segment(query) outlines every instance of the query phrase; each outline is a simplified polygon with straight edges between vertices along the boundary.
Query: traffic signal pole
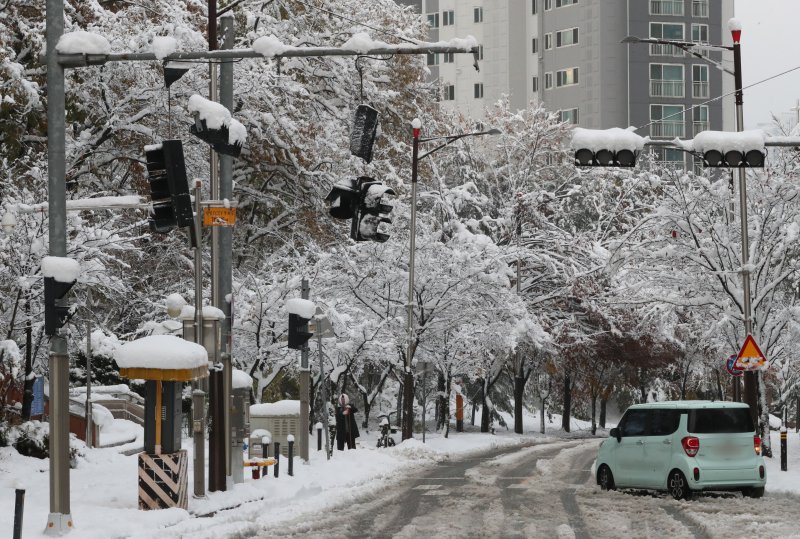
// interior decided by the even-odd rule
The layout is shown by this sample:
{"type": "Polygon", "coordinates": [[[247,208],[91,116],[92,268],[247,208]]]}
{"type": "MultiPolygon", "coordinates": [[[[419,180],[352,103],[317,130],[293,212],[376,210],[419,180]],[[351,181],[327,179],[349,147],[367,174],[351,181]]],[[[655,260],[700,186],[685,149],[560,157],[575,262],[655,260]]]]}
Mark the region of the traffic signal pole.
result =
{"type": "Polygon", "coordinates": [[[413,437],[413,425],[414,377],[411,366],[414,349],[414,281],[415,257],[416,214],[419,150],[421,124],[417,118],[412,124],[413,134],[412,161],[410,228],[409,259],[409,277],[407,307],[407,336],[408,340],[404,366],[403,398],[402,439],[405,440],[413,437]]]}
{"type": "MultiPolygon", "coordinates": [[[[310,409],[309,405],[310,385],[309,354],[309,347],[307,341],[301,350],[300,389],[300,398],[299,455],[304,461],[308,462],[309,456],[309,421],[310,409]]],[[[310,289],[308,280],[304,277],[302,280],[301,299],[309,300],[310,289]]],[[[320,334],[320,323],[317,321],[315,333],[320,334]]]]}
{"type": "MultiPolygon", "coordinates": [[[[64,67],[60,64],[56,46],[64,31],[64,0],[47,0],[46,9],[47,80],[48,190],[48,231],[50,256],[65,257],[66,253],[65,98],[64,67]]],[[[69,362],[67,340],[59,333],[50,338],[49,369],[49,483],[50,489],[49,512],[45,533],[49,535],[61,535],[70,531],[73,527],[70,506],[69,457],[69,405],[68,398],[69,376],[69,362]]]]}

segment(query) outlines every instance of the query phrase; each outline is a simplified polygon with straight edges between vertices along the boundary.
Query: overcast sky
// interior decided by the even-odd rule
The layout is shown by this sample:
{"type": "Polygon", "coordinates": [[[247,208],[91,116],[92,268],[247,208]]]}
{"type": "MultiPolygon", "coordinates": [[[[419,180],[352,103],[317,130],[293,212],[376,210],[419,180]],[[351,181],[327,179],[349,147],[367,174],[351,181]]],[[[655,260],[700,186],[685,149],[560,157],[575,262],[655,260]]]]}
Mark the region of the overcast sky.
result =
{"type": "Polygon", "coordinates": [[[800,66],[800,0],[735,0],[735,16],[742,22],[742,70],[744,90],[744,106],[745,128],[754,128],[758,123],[771,122],[771,113],[783,119],[790,114],[795,118],[797,113],[790,111],[800,98],[800,69],[749,89],[748,85],[790,69],[800,66]]]}

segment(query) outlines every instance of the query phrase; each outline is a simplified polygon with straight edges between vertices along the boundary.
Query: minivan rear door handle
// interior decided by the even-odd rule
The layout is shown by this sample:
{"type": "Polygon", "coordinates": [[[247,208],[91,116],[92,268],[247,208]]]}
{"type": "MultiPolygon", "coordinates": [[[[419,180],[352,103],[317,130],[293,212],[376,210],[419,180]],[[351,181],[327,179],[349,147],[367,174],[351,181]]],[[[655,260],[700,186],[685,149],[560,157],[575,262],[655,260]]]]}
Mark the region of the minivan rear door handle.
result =
{"type": "Polygon", "coordinates": [[[664,444],[671,445],[672,443],[672,441],[668,439],[664,439],[662,443],[664,444]]]}
{"type": "Polygon", "coordinates": [[[640,439],[636,441],[636,444],[639,445],[644,445],[644,441],[640,439]]]}

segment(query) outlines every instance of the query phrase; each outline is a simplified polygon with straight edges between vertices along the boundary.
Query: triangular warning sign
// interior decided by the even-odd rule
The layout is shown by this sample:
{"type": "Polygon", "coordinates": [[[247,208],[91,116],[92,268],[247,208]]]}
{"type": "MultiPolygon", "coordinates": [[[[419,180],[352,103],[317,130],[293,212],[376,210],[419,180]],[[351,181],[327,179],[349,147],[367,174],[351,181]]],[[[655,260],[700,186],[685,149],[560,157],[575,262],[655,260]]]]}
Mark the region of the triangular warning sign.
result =
{"type": "Polygon", "coordinates": [[[737,356],[734,366],[736,369],[749,370],[756,370],[766,366],[766,359],[752,335],[748,334],[737,356]]]}

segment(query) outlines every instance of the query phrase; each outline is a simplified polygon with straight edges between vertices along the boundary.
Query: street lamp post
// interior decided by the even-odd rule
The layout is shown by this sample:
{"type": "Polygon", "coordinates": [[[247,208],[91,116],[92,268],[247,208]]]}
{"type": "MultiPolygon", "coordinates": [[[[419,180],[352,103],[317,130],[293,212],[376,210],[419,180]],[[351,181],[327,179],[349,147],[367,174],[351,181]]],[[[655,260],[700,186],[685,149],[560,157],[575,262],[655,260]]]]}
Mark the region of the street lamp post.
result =
{"type": "MultiPolygon", "coordinates": [[[[732,72],[721,64],[706,57],[693,50],[697,43],[650,38],[645,40],[634,36],[627,36],[621,43],[665,44],[675,46],[718,67],[723,71],[734,76],[735,86],[735,110],[736,132],[744,131],[743,110],[743,93],[741,51],[740,47],[741,27],[738,20],[732,19],[727,23],[733,39],[733,46],[703,45],[706,50],[723,50],[732,51],[734,59],[734,68],[732,72]]],[[[738,176],[742,256],[741,261],[741,273],[743,298],[742,302],[745,336],[752,334],[752,312],[750,270],[749,235],[748,228],[746,174],[744,168],[738,167],[738,176]]],[[[759,406],[758,397],[759,375],[752,371],[744,371],[744,400],[749,406],[754,423],[758,424],[758,412],[759,406]]],[[[742,400],[741,390],[737,377],[734,381],[734,401],[742,400]]]]}
{"type": "Polygon", "coordinates": [[[414,303],[416,212],[418,165],[419,161],[461,138],[472,136],[495,135],[500,134],[500,130],[494,129],[484,131],[434,137],[420,138],[422,123],[417,117],[412,122],[413,137],[412,156],[412,173],[409,258],[409,278],[407,308],[407,334],[408,341],[404,365],[402,435],[403,440],[413,437],[413,403],[414,393],[413,389],[414,379],[411,362],[415,350],[414,327],[414,303]],[[443,141],[442,143],[423,154],[419,156],[419,144],[433,141],[443,141]]]}

